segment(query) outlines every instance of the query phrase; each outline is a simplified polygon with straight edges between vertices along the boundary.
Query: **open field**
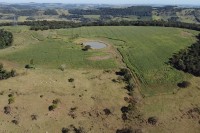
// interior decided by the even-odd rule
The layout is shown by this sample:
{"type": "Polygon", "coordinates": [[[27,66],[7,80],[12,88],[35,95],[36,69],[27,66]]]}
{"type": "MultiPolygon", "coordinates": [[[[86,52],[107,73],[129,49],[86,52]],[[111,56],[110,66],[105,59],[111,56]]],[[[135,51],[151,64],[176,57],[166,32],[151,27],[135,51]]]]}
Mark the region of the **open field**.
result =
{"type": "Polygon", "coordinates": [[[28,63],[32,58],[36,64],[44,67],[47,66],[51,68],[56,68],[65,63],[70,68],[98,68],[102,69],[109,68],[114,68],[118,63],[113,58],[101,61],[93,61],[87,60],[89,57],[102,55],[106,57],[109,53],[101,51],[92,51],[86,52],[82,51],[80,45],[74,45],[74,41],[79,38],[92,39],[100,39],[111,44],[120,51],[126,64],[137,76],[140,82],[142,94],[148,96],[163,93],[171,93],[177,90],[176,84],[180,81],[191,77],[191,75],[178,71],[172,68],[166,63],[171,56],[176,52],[190,45],[196,41],[194,37],[198,32],[175,28],[149,27],[125,27],[84,27],[72,29],[67,29],[44,31],[29,31],[27,27],[10,29],[9,26],[5,28],[16,33],[16,38],[14,45],[26,44],[26,42],[30,44],[34,42],[35,45],[31,45],[23,48],[23,50],[16,50],[10,54],[0,53],[0,58],[18,62],[24,65],[28,63]],[[27,35],[27,38],[22,37],[27,35]]]}
{"type": "Polygon", "coordinates": [[[145,95],[153,95],[161,93],[168,93],[172,92],[177,89],[176,83],[184,79],[186,79],[191,76],[173,69],[168,65],[166,63],[173,54],[181,49],[185,48],[190,45],[196,41],[194,36],[198,33],[194,31],[192,31],[174,28],[150,27],[83,27],[81,28],[72,29],[64,30],[57,30],[58,34],[68,36],[77,34],[81,37],[86,38],[98,38],[96,37],[107,39],[111,43],[117,48],[118,48],[124,58],[125,62],[128,66],[138,77],[141,83],[142,88],[141,92],[145,95]]]}
{"type": "Polygon", "coordinates": [[[49,133],[60,132],[63,127],[69,128],[72,123],[76,128],[83,127],[85,132],[109,133],[113,133],[118,129],[130,126],[135,129],[141,129],[145,133],[166,133],[170,132],[185,133],[196,133],[200,130],[199,121],[199,113],[189,114],[188,111],[199,106],[200,96],[200,79],[176,70],[172,68],[166,63],[173,54],[181,49],[185,48],[195,42],[195,36],[199,32],[183,29],[175,28],[153,27],[127,27],[123,26],[113,27],[83,27],[79,28],[41,31],[30,31],[28,26],[17,26],[15,27],[4,27],[4,29],[12,32],[14,36],[14,42],[12,47],[0,50],[0,60],[7,69],[16,69],[20,75],[14,78],[0,81],[0,99],[0,113],[1,117],[0,126],[0,132],[6,133],[15,132],[47,132],[49,133]],[[143,122],[141,123],[136,119],[129,121],[123,121],[121,117],[122,113],[120,110],[122,106],[126,106],[129,104],[123,98],[130,97],[125,89],[126,83],[122,81],[120,82],[112,82],[120,77],[114,73],[126,64],[137,77],[139,85],[133,93],[133,97],[138,100],[136,105],[143,122]],[[104,41],[108,47],[98,50],[83,51],[80,43],[90,40],[104,41]],[[4,107],[8,105],[8,94],[14,94],[15,102],[9,105],[11,108],[11,113],[7,115],[4,112],[4,107]],[[191,86],[184,89],[179,89],[176,84],[184,79],[191,82],[191,86]],[[53,111],[49,111],[48,108],[56,98],[60,100],[57,108],[53,111]],[[158,123],[155,125],[148,124],[147,119],[152,116],[158,117],[158,123]],[[32,58],[36,69],[29,70],[25,70],[24,66],[29,63],[32,58]],[[104,109],[108,108],[111,112],[111,115],[105,115],[104,109]],[[62,71],[58,69],[62,65],[66,65],[66,70],[62,71]],[[38,116],[36,121],[30,118],[33,114],[38,116]],[[20,123],[17,126],[10,121],[16,120],[20,123]],[[69,82],[70,77],[74,79],[74,82],[69,82]],[[121,61],[123,56],[125,64],[121,61]]]}
{"type": "MultiPolygon", "coordinates": [[[[128,104],[123,99],[126,95],[126,90],[122,89],[125,84],[121,83],[113,83],[112,79],[117,77],[114,72],[106,73],[102,70],[73,70],[71,69],[64,72],[57,70],[50,70],[41,69],[31,70],[27,72],[22,69],[16,69],[21,72],[25,72],[25,74],[5,81],[1,81],[1,96],[0,105],[1,103],[0,115],[1,113],[0,130],[1,133],[9,133],[13,132],[18,133],[26,132],[33,133],[37,132],[60,133],[62,128],[68,128],[73,124],[76,128],[83,127],[85,132],[95,132],[95,131],[112,133],[119,128],[123,128],[123,122],[121,119],[121,112],[120,110],[121,106],[125,106],[128,104]],[[11,109],[11,114],[6,115],[3,108],[8,105],[8,94],[14,94],[15,102],[10,105],[11,109]],[[59,99],[60,102],[57,108],[53,111],[49,111],[48,108],[54,99],[59,99]],[[107,108],[111,110],[112,114],[108,116],[102,111],[107,108]],[[32,120],[31,117],[32,114],[37,115],[37,120],[32,120]],[[17,126],[10,121],[16,120],[20,123],[17,126]],[[75,78],[73,83],[68,82],[68,78],[75,78]],[[76,108],[72,114],[70,112],[71,108],[76,108]]],[[[8,65],[10,63],[3,62],[8,65]]],[[[15,68],[19,68],[16,65],[15,68]]]]}

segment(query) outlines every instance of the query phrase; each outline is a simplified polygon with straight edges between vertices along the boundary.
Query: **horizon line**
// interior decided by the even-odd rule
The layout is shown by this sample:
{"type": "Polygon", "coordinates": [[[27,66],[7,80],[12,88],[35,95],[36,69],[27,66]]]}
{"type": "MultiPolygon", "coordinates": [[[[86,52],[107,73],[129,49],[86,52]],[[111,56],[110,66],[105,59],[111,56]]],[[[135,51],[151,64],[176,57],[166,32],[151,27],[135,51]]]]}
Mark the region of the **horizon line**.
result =
{"type": "Polygon", "coordinates": [[[137,3],[139,4],[133,3],[86,3],[88,2],[84,3],[69,3],[55,2],[0,2],[0,4],[4,4],[2,3],[9,4],[26,4],[30,3],[43,4],[83,4],[88,5],[86,4],[90,5],[88,4],[93,5],[100,5],[104,4],[105,5],[129,5],[127,4],[131,5],[129,4],[134,5],[167,5],[171,6],[184,5],[185,5],[200,6],[200,4],[196,5],[197,4],[185,4],[187,3],[183,4],[171,4],[161,3],[163,4],[159,3],[161,4],[157,3],[154,4],[152,3],[147,4],[143,3],[137,3]]]}

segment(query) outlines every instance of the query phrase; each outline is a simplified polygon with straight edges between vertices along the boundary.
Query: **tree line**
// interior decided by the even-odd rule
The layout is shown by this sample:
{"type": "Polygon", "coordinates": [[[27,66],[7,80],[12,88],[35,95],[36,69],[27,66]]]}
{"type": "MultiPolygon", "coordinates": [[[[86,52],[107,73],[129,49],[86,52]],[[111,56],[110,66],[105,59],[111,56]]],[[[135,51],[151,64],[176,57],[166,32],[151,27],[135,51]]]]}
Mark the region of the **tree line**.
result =
{"type": "Polygon", "coordinates": [[[86,15],[104,15],[121,16],[126,16],[130,15],[143,16],[152,16],[152,7],[150,6],[130,6],[132,7],[122,8],[106,8],[90,9],[86,10],[82,9],[73,9],[69,10],[70,15],[71,14],[86,15]]]}
{"type": "MultiPolygon", "coordinates": [[[[82,22],[64,21],[50,21],[45,20],[41,21],[29,21],[19,22],[16,24],[21,25],[31,26],[30,30],[45,30],[52,29],[71,28],[75,28],[83,26],[153,26],[166,27],[170,27],[183,28],[193,30],[200,31],[200,25],[198,24],[193,24],[180,22],[176,22],[170,21],[172,22],[162,21],[124,21],[126,20],[120,21],[108,21],[110,22],[101,21],[89,22],[91,21],[82,22]]],[[[7,23],[0,23],[0,26],[11,26],[14,24],[10,22],[5,22],[7,23]]]]}
{"type": "Polygon", "coordinates": [[[200,33],[197,37],[198,41],[197,42],[193,44],[189,47],[187,49],[181,50],[177,53],[173,55],[172,59],[171,57],[169,63],[174,67],[179,70],[183,70],[182,71],[190,73],[196,76],[200,76],[200,33]]]}
{"type": "Polygon", "coordinates": [[[7,47],[12,45],[13,40],[13,36],[11,32],[6,31],[2,29],[0,29],[0,49],[7,47]]]}

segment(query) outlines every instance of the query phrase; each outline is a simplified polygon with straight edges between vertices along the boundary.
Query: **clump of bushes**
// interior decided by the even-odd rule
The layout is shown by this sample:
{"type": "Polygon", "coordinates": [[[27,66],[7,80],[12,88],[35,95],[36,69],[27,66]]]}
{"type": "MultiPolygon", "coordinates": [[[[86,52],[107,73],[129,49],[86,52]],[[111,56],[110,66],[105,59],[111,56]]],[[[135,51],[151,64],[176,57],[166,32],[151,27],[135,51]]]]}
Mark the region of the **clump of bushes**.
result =
{"type": "Polygon", "coordinates": [[[106,109],[103,110],[105,114],[106,116],[107,114],[107,116],[111,114],[111,111],[110,110],[106,108],[106,109]]]}
{"type": "Polygon", "coordinates": [[[122,128],[124,129],[119,129],[115,132],[118,133],[133,133],[133,130],[128,128],[122,128]]]}
{"type": "Polygon", "coordinates": [[[5,106],[4,109],[4,113],[6,114],[10,114],[11,112],[11,107],[9,106],[5,106]]]}
{"type": "Polygon", "coordinates": [[[26,69],[35,69],[35,67],[33,65],[27,64],[25,66],[26,69]]]}
{"type": "Polygon", "coordinates": [[[56,99],[52,101],[52,105],[51,105],[48,107],[49,111],[52,111],[57,108],[57,107],[60,102],[60,100],[58,99],[56,99]]]}
{"type": "Polygon", "coordinates": [[[78,133],[85,133],[84,128],[82,127],[78,127],[78,128],[73,125],[70,125],[67,129],[66,127],[62,128],[62,133],[66,133],[70,132],[71,133],[71,132],[78,133]]]}
{"type": "Polygon", "coordinates": [[[124,79],[123,80],[127,82],[128,85],[124,88],[126,89],[130,92],[131,90],[132,92],[135,86],[134,82],[133,82],[131,73],[130,72],[127,68],[122,68],[122,70],[121,68],[119,72],[116,72],[116,75],[123,76],[124,79]]]}
{"type": "Polygon", "coordinates": [[[169,61],[170,65],[179,70],[183,70],[182,71],[190,73],[196,76],[200,76],[200,53],[199,55],[200,47],[200,33],[197,37],[198,41],[197,42],[193,44],[189,47],[187,49],[181,50],[177,53],[173,55],[173,57],[169,59],[169,61]]]}
{"type": "Polygon", "coordinates": [[[57,108],[57,104],[52,104],[54,105],[50,105],[48,109],[50,110],[48,111],[52,111],[57,108]]]}
{"type": "Polygon", "coordinates": [[[37,120],[38,116],[34,114],[32,115],[31,116],[32,121],[33,120],[37,120]]]}
{"type": "Polygon", "coordinates": [[[124,107],[121,108],[121,112],[124,113],[128,113],[129,109],[130,111],[129,107],[122,106],[124,107]]]}
{"type": "Polygon", "coordinates": [[[68,79],[68,82],[74,82],[74,80],[75,79],[72,78],[68,79]]]}
{"type": "Polygon", "coordinates": [[[11,122],[16,125],[20,124],[19,123],[19,121],[17,120],[12,120],[11,122]]]}
{"type": "Polygon", "coordinates": [[[121,119],[125,121],[128,120],[128,117],[126,113],[123,113],[121,117],[123,118],[121,119]]]}
{"type": "Polygon", "coordinates": [[[17,75],[16,71],[12,69],[13,70],[9,71],[5,70],[3,65],[4,64],[0,63],[0,80],[8,79],[9,78],[17,76],[17,75]]]}
{"type": "Polygon", "coordinates": [[[32,58],[30,61],[30,64],[26,64],[25,67],[27,69],[35,69],[34,62],[34,60],[32,58]]]}
{"type": "Polygon", "coordinates": [[[148,119],[148,123],[152,125],[155,125],[157,123],[158,119],[155,117],[149,117],[148,119]]]}
{"type": "Polygon", "coordinates": [[[190,86],[191,84],[191,83],[187,81],[184,81],[177,84],[177,86],[181,88],[186,88],[190,86]]]}
{"type": "Polygon", "coordinates": [[[91,47],[90,45],[86,45],[82,50],[85,51],[87,51],[92,48],[91,47]]]}
{"type": "Polygon", "coordinates": [[[62,133],[68,133],[70,130],[67,128],[62,128],[62,133]]]}
{"type": "Polygon", "coordinates": [[[15,99],[13,94],[9,94],[8,97],[9,97],[8,102],[8,104],[11,104],[15,102],[15,99]]]}
{"type": "Polygon", "coordinates": [[[76,118],[76,113],[75,112],[77,109],[77,107],[73,107],[75,108],[71,108],[69,113],[67,114],[70,116],[74,119],[76,118]]]}

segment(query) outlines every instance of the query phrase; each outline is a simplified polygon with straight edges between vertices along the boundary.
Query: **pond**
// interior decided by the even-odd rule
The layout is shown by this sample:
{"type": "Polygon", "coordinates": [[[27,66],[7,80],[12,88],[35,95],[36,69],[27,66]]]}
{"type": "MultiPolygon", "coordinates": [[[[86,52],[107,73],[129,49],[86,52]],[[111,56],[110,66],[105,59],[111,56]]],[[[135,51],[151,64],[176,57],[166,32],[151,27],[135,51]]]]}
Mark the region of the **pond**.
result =
{"type": "Polygon", "coordinates": [[[83,45],[86,46],[88,45],[91,46],[92,49],[101,49],[107,47],[107,45],[101,42],[94,41],[90,41],[88,42],[84,42],[83,45]]]}

